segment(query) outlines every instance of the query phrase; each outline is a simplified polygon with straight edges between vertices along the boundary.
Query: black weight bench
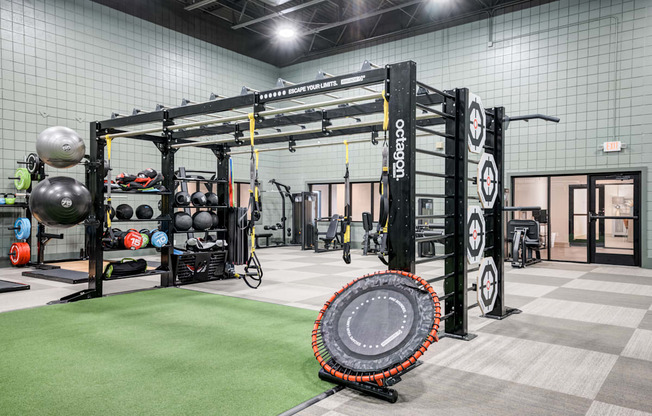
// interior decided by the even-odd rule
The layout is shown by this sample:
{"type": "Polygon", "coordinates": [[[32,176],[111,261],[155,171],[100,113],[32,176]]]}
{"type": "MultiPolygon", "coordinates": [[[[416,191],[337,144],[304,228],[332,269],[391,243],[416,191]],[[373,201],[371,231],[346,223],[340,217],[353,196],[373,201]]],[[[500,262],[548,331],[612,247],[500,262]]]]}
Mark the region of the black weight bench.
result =
{"type": "Polygon", "coordinates": [[[274,234],[270,233],[256,233],[255,238],[255,244],[256,248],[261,248],[259,241],[260,238],[265,238],[265,246],[263,247],[270,247],[270,238],[274,234]]]}
{"type": "Polygon", "coordinates": [[[507,240],[511,245],[511,259],[512,267],[524,268],[526,266],[541,262],[540,249],[541,245],[539,231],[539,222],[532,220],[527,220],[513,219],[508,222],[507,227],[507,240]]]}

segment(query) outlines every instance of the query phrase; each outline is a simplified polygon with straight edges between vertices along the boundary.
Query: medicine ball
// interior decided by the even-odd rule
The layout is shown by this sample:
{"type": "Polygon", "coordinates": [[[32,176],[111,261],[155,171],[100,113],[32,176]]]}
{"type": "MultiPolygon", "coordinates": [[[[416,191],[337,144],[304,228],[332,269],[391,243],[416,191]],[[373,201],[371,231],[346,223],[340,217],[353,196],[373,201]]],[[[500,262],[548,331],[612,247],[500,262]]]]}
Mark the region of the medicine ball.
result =
{"type": "Polygon", "coordinates": [[[143,248],[148,246],[150,242],[150,239],[149,230],[145,229],[141,229],[139,232],[141,235],[143,241],[141,247],[143,248]]]}
{"type": "Polygon", "coordinates": [[[167,234],[161,231],[157,230],[152,230],[150,237],[151,244],[155,247],[159,248],[167,244],[168,242],[168,238],[167,234]]]}
{"type": "Polygon", "coordinates": [[[191,199],[193,206],[198,207],[205,206],[207,202],[207,200],[206,195],[202,192],[198,191],[194,193],[193,193],[191,197],[191,199]]]}
{"type": "Polygon", "coordinates": [[[187,213],[182,211],[174,213],[174,219],[173,217],[175,229],[178,231],[186,231],[192,228],[193,222],[192,217],[187,213]]]}
{"type": "Polygon", "coordinates": [[[212,211],[210,211],[210,212],[212,219],[212,227],[210,228],[218,228],[219,223],[219,219],[216,213],[212,211]]]}
{"type": "Polygon", "coordinates": [[[150,219],[154,216],[153,215],[154,212],[152,207],[148,205],[144,204],[139,206],[138,206],[136,210],[136,217],[139,219],[150,219]]]}
{"type": "Polygon", "coordinates": [[[193,215],[192,220],[193,228],[197,230],[206,230],[212,227],[213,223],[213,219],[209,211],[198,211],[193,215]]]}
{"type": "Polygon", "coordinates": [[[218,206],[219,204],[219,199],[217,195],[214,193],[210,192],[206,194],[207,205],[212,206],[218,206]]]}
{"type": "Polygon", "coordinates": [[[30,195],[29,202],[30,209],[37,220],[47,226],[63,228],[67,228],[78,224],[86,219],[90,212],[91,208],[91,195],[88,189],[82,184],[73,178],[65,177],[49,177],[39,182],[33,189],[30,195]]]}
{"type": "Polygon", "coordinates": [[[191,200],[190,195],[185,191],[181,191],[175,194],[175,201],[177,206],[187,206],[190,204],[191,200]]]}
{"type": "Polygon", "coordinates": [[[116,209],[116,215],[118,219],[123,220],[128,220],[132,218],[133,214],[133,208],[127,204],[120,204],[116,209]]]}
{"type": "Polygon", "coordinates": [[[55,168],[69,168],[77,165],[85,155],[85,146],[84,142],[78,134],[73,130],[67,127],[60,126],[56,126],[43,130],[36,139],[36,151],[41,161],[55,168]]]}
{"type": "Polygon", "coordinates": [[[131,229],[123,236],[122,240],[123,244],[126,249],[135,250],[140,249],[143,245],[143,240],[142,236],[138,231],[131,229]]]}

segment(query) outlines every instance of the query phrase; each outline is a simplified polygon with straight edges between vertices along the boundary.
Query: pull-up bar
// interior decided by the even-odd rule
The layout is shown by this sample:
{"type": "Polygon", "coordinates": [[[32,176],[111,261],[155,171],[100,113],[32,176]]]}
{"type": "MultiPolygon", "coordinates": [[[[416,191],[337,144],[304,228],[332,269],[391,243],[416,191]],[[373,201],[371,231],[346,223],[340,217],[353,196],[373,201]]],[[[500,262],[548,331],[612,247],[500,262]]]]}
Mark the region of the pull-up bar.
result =
{"type": "MultiPolygon", "coordinates": [[[[338,145],[342,145],[345,143],[342,141],[335,142],[317,143],[298,145],[292,146],[292,149],[299,149],[316,147],[331,146],[338,145]]],[[[259,153],[268,152],[278,151],[289,150],[289,147],[275,147],[271,148],[264,148],[256,149],[259,153]]],[[[366,143],[373,143],[368,139],[357,139],[355,140],[349,140],[345,141],[349,144],[366,143]]],[[[229,152],[230,156],[237,155],[245,154],[249,155],[252,151],[248,150],[244,151],[229,152]]]]}

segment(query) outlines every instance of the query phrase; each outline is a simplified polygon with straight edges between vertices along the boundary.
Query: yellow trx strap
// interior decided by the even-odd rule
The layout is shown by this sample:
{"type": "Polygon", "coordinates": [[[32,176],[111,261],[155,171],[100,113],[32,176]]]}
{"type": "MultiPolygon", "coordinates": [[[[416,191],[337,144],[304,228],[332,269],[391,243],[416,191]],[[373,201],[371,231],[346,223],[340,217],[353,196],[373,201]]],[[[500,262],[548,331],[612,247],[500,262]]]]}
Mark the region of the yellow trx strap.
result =
{"type": "Polygon", "coordinates": [[[343,226],[344,230],[343,237],[343,259],[348,265],[351,261],[350,251],[351,231],[351,214],[352,216],[351,207],[350,185],[349,170],[349,142],[345,140],[344,143],[346,151],[346,169],[344,178],[345,180],[345,204],[343,226]]]}
{"type": "Polygon", "coordinates": [[[389,127],[389,103],[386,96],[385,91],[385,90],[382,91],[383,101],[383,130],[387,131],[389,127]]]}
{"type": "MultiPolygon", "coordinates": [[[[108,165],[110,166],[112,142],[112,138],[108,135],[106,135],[105,140],[106,140],[107,156],[108,165]]],[[[112,201],[111,198],[111,191],[110,193],[111,185],[111,176],[109,175],[107,186],[107,192],[108,196],[107,199],[107,203],[110,207],[112,201]]],[[[110,229],[112,225],[111,216],[107,213],[106,217],[107,221],[107,227],[110,229]]]]}

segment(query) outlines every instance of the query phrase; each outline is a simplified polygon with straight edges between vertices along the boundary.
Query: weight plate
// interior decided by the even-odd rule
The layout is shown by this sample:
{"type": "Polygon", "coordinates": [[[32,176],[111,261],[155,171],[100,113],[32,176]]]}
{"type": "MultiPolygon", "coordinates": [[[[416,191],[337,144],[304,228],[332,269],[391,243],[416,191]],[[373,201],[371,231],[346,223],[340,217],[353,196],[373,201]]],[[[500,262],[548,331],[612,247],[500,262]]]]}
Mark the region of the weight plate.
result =
{"type": "Polygon", "coordinates": [[[21,266],[27,264],[30,260],[31,256],[30,247],[27,243],[19,242],[11,245],[10,252],[10,261],[13,265],[17,266],[21,266]]]}
{"type": "Polygon", "coordinates": [[[467,137],[469,151],[473,153],[479,153],[483,151],[486,138],[486,114],[483,106],[480,97],[474,94],[469,92],[468,103],[469,101],[468,112],[468,132],[467,137]]]}
{"type": "Polygon", "coordinates": [[[14,227],[15,235],[16,239],[21,240],[29,238],[31,231],[31,223],[29,219],[21,217],[15,220],[14,227]]]}
{"type": "Polygon", "coordinates": [[[476,264],[480,262],[483,257],[485,246],[485,222],[483,212],[481,208],[477,206],[473,206],[468,208],[467,229],[468,240],[467,251],[467,259],[470,264],[476,264]]]}
{"type": "Polygon", "coordinates": [[[30,188],[31,182],[31,174],[27,168],[17,168],[15,175],[16,179],[14,179],[14,184],[17,190],[26,190],[30,188]]]}
{"type": "Polygon", "coordinates": [[[493,207],[497,198],[500,186],[498,175],[498,170],[493,155],[487,153],[483,153],[478,164],[477,171],[477,189],[480,202],[483,208],[488,209],[493,207]]]}
{"type": "Polygon", "coordinates": [[[498,289],[497,282],[498,273],[496,265],[492,257],[487,257],[482,260],[479,270],[477,280],[477,298],[479,307],[483,315],[493,310],[496,302],[498,289]]]}
{"type": "Polygon", "coordinates": [[[26,158],[26,168],[30,173],[35,174],[36,174],[40,167],[41,162],[40,159],[36,153],[30,153],[26,158]]]}

